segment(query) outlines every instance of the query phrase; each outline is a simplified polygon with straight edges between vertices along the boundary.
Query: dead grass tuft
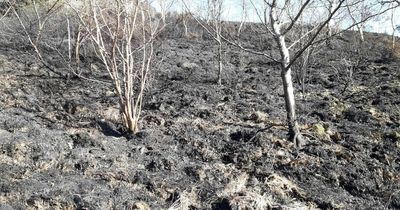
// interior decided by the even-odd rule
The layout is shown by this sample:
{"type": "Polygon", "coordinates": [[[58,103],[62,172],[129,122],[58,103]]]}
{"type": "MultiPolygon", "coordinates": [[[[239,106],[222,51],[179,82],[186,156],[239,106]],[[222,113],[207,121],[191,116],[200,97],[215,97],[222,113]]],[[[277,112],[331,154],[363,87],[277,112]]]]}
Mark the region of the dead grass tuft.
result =
{"type": "Polygon", "coordinates": [[[293,182],[286,178],[277,174],[272,174],[266,179],[265,184],[269,187],[271,191],[278,195],[281,198],[285,200],[289,199],[291,194],[302,194],[300,189],[293,182]]]}
{"type": "Polygon", "coordinates": [[[272,209],[276,204],[273,199],[272,195],[262,194],[260,194],[256,192],[250,192],[245,192],[247,193],[243,196],[238,196],[234,198],[231,202],[231,206],[236,208],[234,209],[244,209],[259,210],[272,209]]]}
{"type": "Polygon", "coordinates": [[[225,187],[221,194],[221,196],[229,196],[234,195],[234,194],[245,190],[246,188],[246,184],[249,177],[247,173],[243,173],[238,176],[230,181],[225,187]]]}
{"type": "Polygon", "coordinates": [[[178,200],[174,202],[170,208],[167,209],[169,210],[188,210],[192,208],[190,207],[194,207],[198,206],[198,202],[196,190],[193,187],[190,192],[186,191],[183,191],[180,195],[178,200]]]}

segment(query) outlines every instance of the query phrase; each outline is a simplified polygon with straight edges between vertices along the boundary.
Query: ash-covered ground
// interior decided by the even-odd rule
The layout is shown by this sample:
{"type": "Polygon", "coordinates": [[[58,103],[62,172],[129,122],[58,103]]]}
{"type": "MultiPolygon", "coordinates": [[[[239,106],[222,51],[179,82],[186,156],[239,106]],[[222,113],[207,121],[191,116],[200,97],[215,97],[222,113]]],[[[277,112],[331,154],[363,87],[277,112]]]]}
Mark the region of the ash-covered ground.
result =
{"type": "MultiPolygon", "coordinates": [[[[380,41],[383,35],[369,34],[360,51],[353,50],[358,43],[350,32],[332,42],[333,48],[326,47],[314,56],[310,65],[305,93],[301,92],[299,83],[295,82],[298,114],[302,132],[308,140],[307,145],[298,151],[286,138],[284,99],[278,66],[261,56],[251,55],[231,46],[224,46],[223,86],[216,85],[217,68],[215,43],[210,39],[165,36],[159,44],[151,82],[146,94],[140,133],[128,137],[121,134],[118,113],[118,102],[111,85],[72,78],[66,79],[51,73],[31,56],[30,50],[0,43],[0,209],[241,209],[400,209],[400,62],[380,41]],[[342,59],[354,60],[355,55],[361,57],[352,69],[353,75],[349,77],[349,68],[342,59]]],[[[100,63],[91,63],[92,74],[99,80],[109,80],[100,63]]],[[[269,47],[269,42],[256,40],[248,46],[260,49],[269,47]]],[[[253,33],[249,32],[241,35],[250,37],[253,33]]]]}

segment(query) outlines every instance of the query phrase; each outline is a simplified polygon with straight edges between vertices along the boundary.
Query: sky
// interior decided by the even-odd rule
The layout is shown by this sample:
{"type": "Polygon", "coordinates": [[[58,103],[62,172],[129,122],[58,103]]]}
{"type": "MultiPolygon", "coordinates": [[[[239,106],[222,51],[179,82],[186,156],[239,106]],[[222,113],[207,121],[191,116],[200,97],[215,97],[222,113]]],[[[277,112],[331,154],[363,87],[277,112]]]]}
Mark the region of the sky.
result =
{"type": "MultiPolygon", "coordinates": [[[[377,19],[374,19],[368,22],[365,29],[366,31],[382,33],[391,34],[393,30],[391,24],[390,18],[391,16],[391,12],[388,12],[383,15],[377,19]]],[[[224,0],[223,11],[223,19],[231,21],[240,21],[242,17],[242,0],[224,0]]],[[[205,5],[206,0],[185,0],[186,4],[195,12],[200,11],[204,11],[206,6],[205,5]]],[[[254,22],[259,22],[259,18],[251,4],[247,3],[248,14],[247,21],[254,22]]],[[[396,8],[394,15],[394,25],[400,25],[400,8],[396,8]]],[[[175,0],[175,4],[171,9],[177,12],[183,11],[183,7],[179,0],[175,0]]],[[[174,1],[174,0],[155,0],[153,5],[159,10],[160,9],[159,2],[163,2],[174,1]]],[[[256,4],[260,3],[264,0],[252,0],[256,4]]],[[[400,37],[400,31],[396,31],[396,35],[400,37]]],[[[248,0],[245,2],[249,2],[248,0]]]]}

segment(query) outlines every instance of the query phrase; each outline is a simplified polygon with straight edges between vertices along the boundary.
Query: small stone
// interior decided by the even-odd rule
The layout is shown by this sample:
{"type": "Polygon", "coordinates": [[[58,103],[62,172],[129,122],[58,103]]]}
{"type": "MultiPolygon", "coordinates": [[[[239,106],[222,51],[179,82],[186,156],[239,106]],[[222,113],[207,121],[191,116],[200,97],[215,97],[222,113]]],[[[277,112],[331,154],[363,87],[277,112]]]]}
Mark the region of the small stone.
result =
{"type": "Polygon", "coordinates": [[[140,202],[137,202],[133,205],[133,209],[142,210],[150,210],[150,206],[146,203],[142,201],[138,201],[140,202]]]}
{"type": "Polygon", "coordinates": [[[269,115],[263,112],[257,111],[252,113],[251,113],[247,119],[250,120],[251,120],[257,123],[267,122],[268,116],[269,115]]]}
{"type": "Polygon", "coordinates": [[[263,156],[263,152],[262,148],[259,148],[255,150],[254,153],[254,158],[258,159],[262,157],[263,156]]]}
{"type": "Polygon", "coordinates": [[[280,156],[281,157],[286,156],[286,154],[283,150],[279,150],[276,152],[276,156],[280,156]]]}
{"type": "Polygon", "coordinates": [[[40,68],[40,66],[39,65],[35,63],[36,64],[32,64],[30,67],[30,70],[35,71],[39,70],[40,68]]]}
{"type": "Polygon", "coordinates": [[[97,65],[93,63],[91,64],[90,65],[90,69],[93,71],[99,71],[99,69],[98,65],[97,65]]]}
{"type": "Polygon", "coordinates": [[[181,62],[183,63],[178,63],[178,67],[181,67],[182,69],[189,70],[199,67],[198,66],[196,63],[186,62],[181,62]]]}
{"type": "Polygon", "coordinates": [[[105,92],[105,96],[107,97],[111,97],[115,96],[115,95],[114,91],[108,90],[105,92]]]}
{"type": "Polygon", "coordinates": [[[158,108],[161,112],[165,112],[166,110],[165,104],[163,103],[161,103],[158,108]]]}
{"type": "Polygon", "coordinates": [[[201,168],[202,169],[198,169],[197,172],[198,177],[200,181],[204,181],[207,177],[205,170],[201,168]]]}
{"type": "Polygon", "coordinates": [[[112,107],[107,107],[109,108],[105,108],[100,111],[100,116],[102,116],[102,118],[108,120],[112,122],[119,122],[121,118],[120,111],[118,108],[112,107]]]}

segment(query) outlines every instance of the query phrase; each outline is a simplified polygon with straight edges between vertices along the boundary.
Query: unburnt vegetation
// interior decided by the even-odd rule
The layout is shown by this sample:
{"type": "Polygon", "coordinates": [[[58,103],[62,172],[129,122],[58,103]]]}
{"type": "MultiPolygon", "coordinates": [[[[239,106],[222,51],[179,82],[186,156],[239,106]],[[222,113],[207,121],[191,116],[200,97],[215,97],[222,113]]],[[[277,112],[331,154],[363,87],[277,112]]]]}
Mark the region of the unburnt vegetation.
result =
{"type": "Polygon", "coordinates": [[[216,44],[215,37],[194,18],[193,14],[157,13],[147,5],[135,5],[129,8],[139,16],[130,16],[123,4],[105,9],[100,4],[74,5],[58,1],[37,1],[1,10],[0,43],[0,209],[357,209],[400,209],[400,49],[398,43],[393,44],[391,36],[364,32],[360,43],[360,31],[343,31],[325,41],[328,33],[335,34],[338,30],[326,31],[325,25],[317,37],[320,41],[311,48],[304,48],[313,32],[321,25],[292,25],[294,33],[288,33],[286,39],[288,43],[304,38],[294,50],[305,52],[291,65],[297,113],[296,125],[304,140],[302,149],[287,139],[287,125],[285,91],[282,85],[282,65],[258,52],[265,52],[279,59],[279,42],[265,29],[268,22],[254,23],[219,22],[219,33],[223,48],[216,44]],[[132,115],[136,104],[141,116],[132,115]],[[107,18],[121,17],[108,25],[107,18]],[[137,121],[130,127],[128,117],[137,121]],[[131,108],[125,107],[132,98],[131,108]],[[77,13],[78,9],[85,9],[85,13],[77,13]],[[216,63],[216,56],[223,58],[216,63]],[[219,71],[221,61],[224,69],[219,71]]]}

